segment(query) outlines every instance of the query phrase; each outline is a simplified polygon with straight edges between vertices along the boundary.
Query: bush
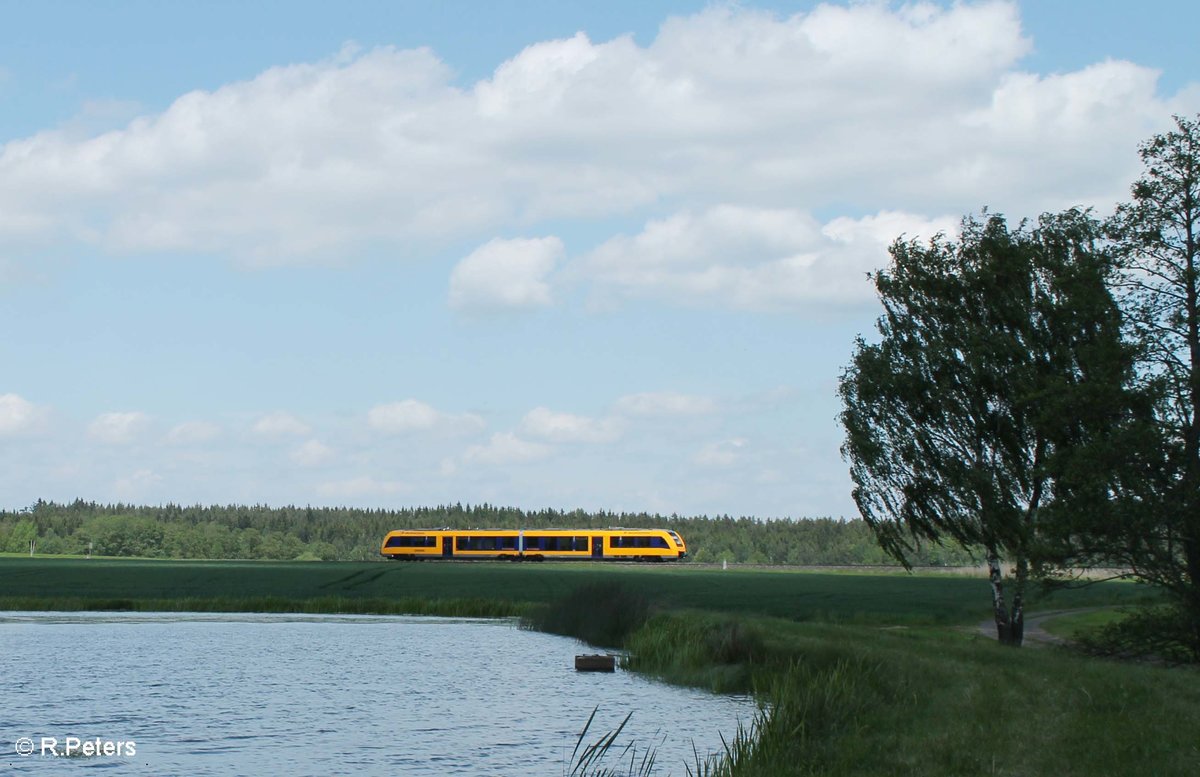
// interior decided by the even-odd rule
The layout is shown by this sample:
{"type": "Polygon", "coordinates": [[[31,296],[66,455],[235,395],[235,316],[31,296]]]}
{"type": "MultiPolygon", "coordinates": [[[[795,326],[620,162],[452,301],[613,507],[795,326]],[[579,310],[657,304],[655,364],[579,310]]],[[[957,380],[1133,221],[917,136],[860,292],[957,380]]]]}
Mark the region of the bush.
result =
{"type": "Polygon", "coordinates": [[[1159,660],[1171,664],[1200,663],[1200,656],[1188,614],[1178,605],[1158,605],[1132,611],[1122,619],[1106,625],[1091,633],[1079,635],[1076,640],[1081,649],[1092,655],[1120,658],[1159,660]]]}

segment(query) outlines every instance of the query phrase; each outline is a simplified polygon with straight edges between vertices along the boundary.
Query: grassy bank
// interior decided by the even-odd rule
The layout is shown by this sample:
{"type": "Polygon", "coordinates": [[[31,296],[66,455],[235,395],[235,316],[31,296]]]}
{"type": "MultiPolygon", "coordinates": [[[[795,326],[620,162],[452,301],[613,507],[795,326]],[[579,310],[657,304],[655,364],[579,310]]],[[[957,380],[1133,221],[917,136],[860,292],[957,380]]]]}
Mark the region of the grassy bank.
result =
{"type": "MultiPolygon", "coordinates": [[[[1194,732],[1200,705],[1200,672],[1093,659],[1064,649],[1033,646],[1018,650],[1004,647],[970,627],[872,625],[804,622],[754,615],[658,608],[639,594],[619,587],[581,589],[557,604],[534,610],[534,626],[562,633],[599,635],[598,645],[620,644],[628,650],[627,667],[671,682],[725,692],[754,692],[764,706],[757,721],[731,739],[725,756],[689,766],[693,774],[738,776],[823,775],[1189,775],[1200,773],[1200,743],[1194,732]],[[629,624],[627,612],[646,612],[640,624],[629,624]],[[596,615],[586,621],[574,615],[583,609],[596,615]]],[[[602,774],[639,774],[618,768],[602,774]]]]}
{"type": "Polygon", "coordinates": [[[1194,724],[1200,708],[1200,673],[1088,659],[1056,648],[1011,649],[963,631],[922,628],[896,629],[794,623],[768,619],[670,613],[651,620],[629,640],[637,668],[675,681],[756,687],[771,709],[754,737],[739,736],[725,762],[709,764],[709,773],[737,775],[969,775],[1191,775],[1200,772],[1200,745],[1194,724]]]}

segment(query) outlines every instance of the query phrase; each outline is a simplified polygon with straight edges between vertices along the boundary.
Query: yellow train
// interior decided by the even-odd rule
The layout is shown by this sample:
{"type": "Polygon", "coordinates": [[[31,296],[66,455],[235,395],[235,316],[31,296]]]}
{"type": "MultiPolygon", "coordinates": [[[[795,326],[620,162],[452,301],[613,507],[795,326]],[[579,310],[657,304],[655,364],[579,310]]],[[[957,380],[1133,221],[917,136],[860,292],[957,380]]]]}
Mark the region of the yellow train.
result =
{"type": "Polygon", "coordinates": [[[547,559],[653,561],[679,560],[687,556],[686,544],[679,534],[671,530],[610,528],[601,530],[591,529],[472,529],[468,530],[432,529],[398,530],[387,533],[380,550],[382,556],[399,560],[434,559],[499,559],[541,561],[547,559]]]}

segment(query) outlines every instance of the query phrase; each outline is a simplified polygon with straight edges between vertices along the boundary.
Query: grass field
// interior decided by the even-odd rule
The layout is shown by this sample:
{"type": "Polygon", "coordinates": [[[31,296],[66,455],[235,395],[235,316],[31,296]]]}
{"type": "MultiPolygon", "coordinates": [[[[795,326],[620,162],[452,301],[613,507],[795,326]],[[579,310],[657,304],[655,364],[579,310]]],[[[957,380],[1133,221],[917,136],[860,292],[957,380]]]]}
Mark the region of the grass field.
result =
{"type": "MultiPolygon", "coordinates": [[[[939,575],[817,573],[766,569],[722,569],[681,565],[614,565],[583,563],[437,562],[383,563],[217,562],[0,557],[0,609],[182,609],[231,610],[293,609],[306,601],[322,612],[342,606],[355,611],[370,611],[375,603],[382,612],[396,612],[396,602],[485,600],[515,605],[549,603],[584,585],[616,583],[644,595],[660,608],[681,608],[769,616],[798,621],[905,624],[950,624],[975,622],[988,616],[989,588],[985,580],[939,575]]],[[[1139,586],[1112,583],[1033,599],[1031,608],[1060,609],[1137,601],[1147,593],[1139,586]]]]}

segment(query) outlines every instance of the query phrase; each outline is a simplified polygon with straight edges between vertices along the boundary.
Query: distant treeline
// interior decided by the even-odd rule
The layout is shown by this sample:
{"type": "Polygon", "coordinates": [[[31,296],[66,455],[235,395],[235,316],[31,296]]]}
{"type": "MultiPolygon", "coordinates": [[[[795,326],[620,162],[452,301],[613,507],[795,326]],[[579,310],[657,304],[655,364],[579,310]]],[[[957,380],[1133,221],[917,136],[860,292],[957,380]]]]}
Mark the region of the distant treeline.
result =
{"type": "MultiPolygon", "coordinates": [[[[869,527],[862,520],[808,519],[761,520],[752,518],[663,516],[650,514],[544,510],[532,511],[488,505],[453,505],[386,510],[252,505],[206,506],[100,504],[78,500],[68,505],[42,501],[19,511],[0,511],[0,551],[27,553],[33,540],[38,554],[85,554],[187,559],[375,560],[385,533],[401,528],[599,528],[617,526],[674,529],[685,538],[693,561],[785,565],[879,565],[893,563],[880,549],[869,527]]],[[[913,556],[914,564],[960,566],[977,561],[961,549],[932,546],[913,556]]]]}

